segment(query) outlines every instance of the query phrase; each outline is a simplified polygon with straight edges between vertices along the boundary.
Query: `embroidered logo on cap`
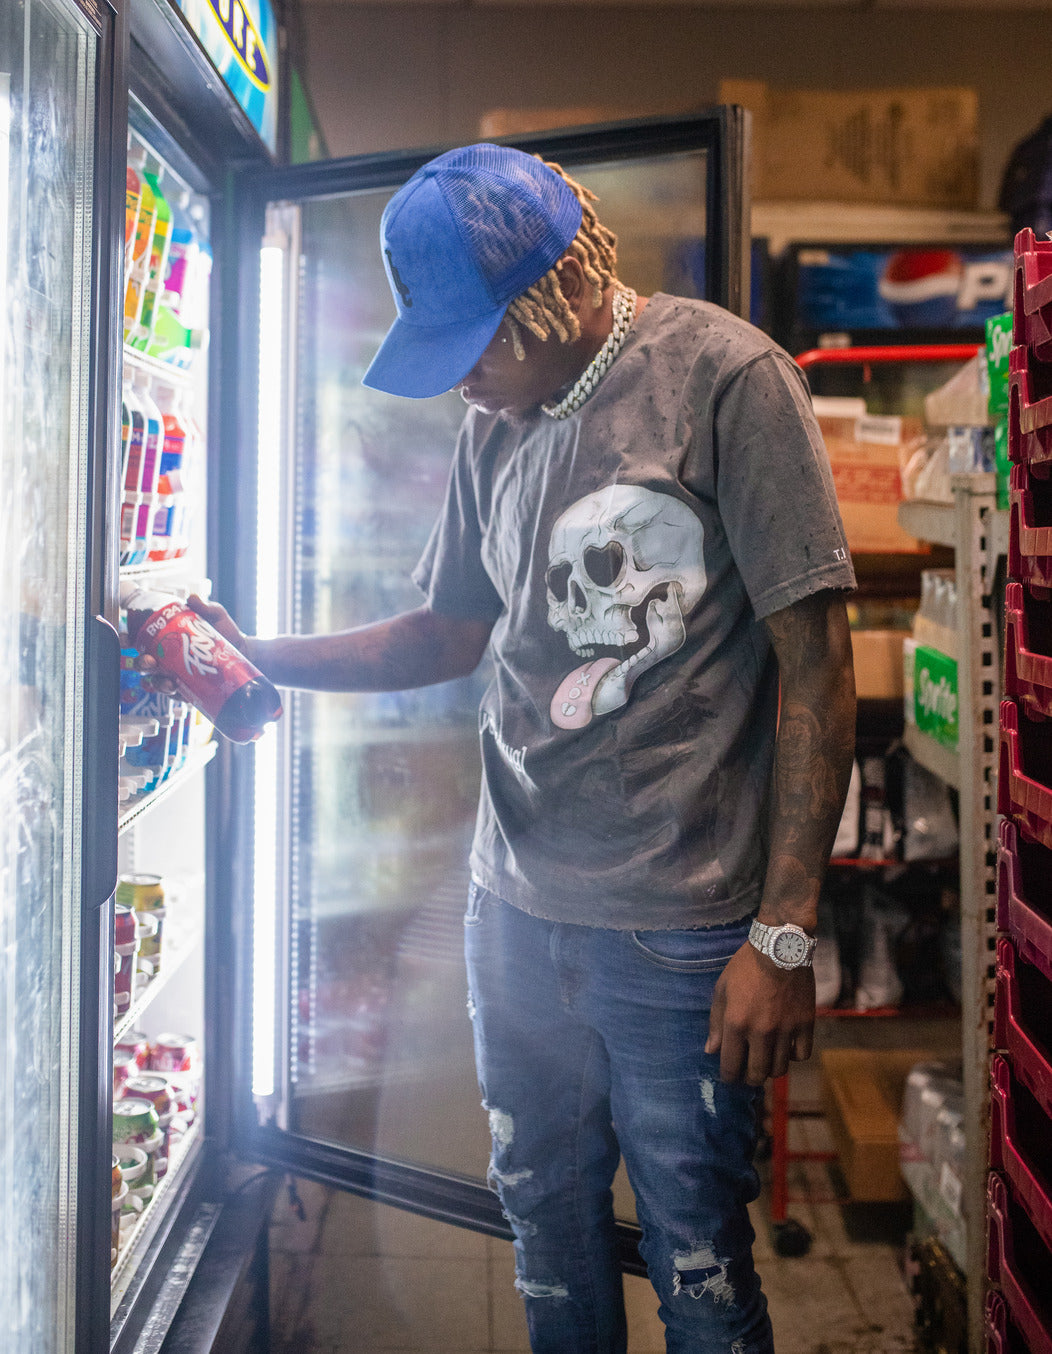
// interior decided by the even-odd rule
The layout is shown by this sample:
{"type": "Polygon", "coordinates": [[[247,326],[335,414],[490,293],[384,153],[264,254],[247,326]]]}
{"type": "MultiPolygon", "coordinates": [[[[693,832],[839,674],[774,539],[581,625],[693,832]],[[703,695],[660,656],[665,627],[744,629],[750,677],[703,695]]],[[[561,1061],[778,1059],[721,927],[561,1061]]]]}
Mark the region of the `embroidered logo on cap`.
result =
{"type": "Polygon", "coordinates": [[[393,259],[389,248],[384,251],[389,262],[392,277],[394,284],[400,295],[403,303],[406,308],[411,308],[413,303],[410,291],[401,278],[393,259]]]}

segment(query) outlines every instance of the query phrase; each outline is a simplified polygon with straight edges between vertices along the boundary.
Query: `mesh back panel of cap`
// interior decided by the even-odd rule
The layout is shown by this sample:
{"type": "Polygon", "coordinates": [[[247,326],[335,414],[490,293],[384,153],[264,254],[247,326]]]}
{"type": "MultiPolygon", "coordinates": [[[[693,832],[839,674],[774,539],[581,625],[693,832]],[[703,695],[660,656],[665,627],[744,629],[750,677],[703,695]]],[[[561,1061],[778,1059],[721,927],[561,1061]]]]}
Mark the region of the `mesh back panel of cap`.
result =
{"type": "Polygon", "coordinates": [[[466,245],[476,261],[496,303],[512,300],[536,282],[561,256],[577,229],[566,226],[568,210],[577,210],[576,200],[567,184],[535,160],[533,173],[521,153],[510,151],[495,163],[491,154],[485,166],[474,164],[465,156],[463,173],[459,166],[445,168],[441,176],[442,188],[466,245]]]}

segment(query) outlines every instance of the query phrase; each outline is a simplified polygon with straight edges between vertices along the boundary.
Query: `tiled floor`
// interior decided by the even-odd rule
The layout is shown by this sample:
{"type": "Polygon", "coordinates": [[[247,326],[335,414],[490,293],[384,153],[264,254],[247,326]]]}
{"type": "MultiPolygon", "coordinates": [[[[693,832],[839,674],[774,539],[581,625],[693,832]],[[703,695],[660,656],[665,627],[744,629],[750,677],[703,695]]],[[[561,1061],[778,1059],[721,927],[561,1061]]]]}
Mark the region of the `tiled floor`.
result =
{"type": "MultiPolygon", "coordinates": [[[[298,1181],[306,1217],[301,1221],[285,1196],[276,1213],[272,1233],[272,1354],[520,1354],[528,1349],[519,1299],[514,1290],[511,1245],[298,1181]]],[[[775,1254],[764,1196],[755,1206],[756,1256],[770,1304],[778,1354],[905,1354],[914,1350],[911,1304],[899,1266],[906,1218],[901,1210],[836,1203],[833,1177],[826,1166],[811,1162],[792,1166],[790,1213],[811,1231],[813,1241],[808,1255],[790,1259],[775,1254]]],[[[665,1348],[654,1296],[645,1279],[626,1279],[630,1327],[630,1354],[662,1354],[665,1348]]]]}

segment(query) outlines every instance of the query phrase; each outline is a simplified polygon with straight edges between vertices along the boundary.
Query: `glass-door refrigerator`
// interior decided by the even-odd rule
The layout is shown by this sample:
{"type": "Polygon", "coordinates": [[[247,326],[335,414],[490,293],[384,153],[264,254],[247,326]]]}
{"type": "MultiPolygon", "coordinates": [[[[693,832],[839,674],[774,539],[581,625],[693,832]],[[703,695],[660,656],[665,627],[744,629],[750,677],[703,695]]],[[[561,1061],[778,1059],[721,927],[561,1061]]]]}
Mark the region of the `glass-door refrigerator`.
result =
{"type": "MultiPolygon", "coordinates": [[[[285,716],[251,747],[229,745],[186,703],[143,688],[126,623],[135,592],[213,592],[248,630],[319,630],[356,624],[417,603],[408,575],[440,503],[461,408],[458,396],[406,403],[365,390],[359,380],[393,314],[378,251],[379,212],[394,190],[438,148],[281,169],[273,107],[256,96],[280,82],[277,36],[256,4],[215,8],[237,19],[211,47],[201,5],[163,1],[28,0],[0,16],[0,441],[0,995],[0,1200],[11,1223],[0,1246],[1,1354],[146,1354],[169,1349],[266,1350],[266,1221],[275,1186],[286,1170],[499,1235],[506,1225],[484,1181],[488,1139],[474,1078],[458,938],[479,769],[476,706],[485,672],[458,684],[387,696],[285,695],[285,716]]],[[[740,312],[747,289],[744,113],[718,108],[690,118],[575,130],[517,143],[559,161],[599,195],[602,216],[619,234],[620,275],[639,290],[699,293],[740,312]]],[[[636,1264],[631,1216],[625,1216],[625,1263],[636,1264]]]]}
{"type": "MultiPolygon", "coordinates": [[[[237,759],[222,860],[233,872],[222,892],[235,900],[235,1140],[252,1159],[497,1235],[510,1235],[485,1181],[490,1137],[475,1078],[461,949],[468,855],[479,785],[478,699],[488,677],[485,664],[469,679],[405,692],[357,695],[286,692],[286,716],[250,757],[237,759]]],[[[237,401],[227,405],[216,491],[222,503],[238,504],[238,531],[218,541],[216,591],[235,616],[264,633],[347,629],[421,604],[409,576],[440,507],[464,405],[456,392],[425,401],[400,400],[362,387],[361,378],[394,313],[379,255],[379,216],[395,189],[433,154],[431,150],[303,166],[239,179],[241,372],[237,401]]],[[[748,304],[744,155],[747,131],[742,110],[722,108],[679,121],[645,121],[563,131],[513,142],[560,164],[598,196],[599,217],[618,234],[618,275],[644,295],[662,290],[705,296],[741,314],[748,304]]],[[[624,1260],[638,1269],[634,1217],[625,1214],[624,1260]]]]}

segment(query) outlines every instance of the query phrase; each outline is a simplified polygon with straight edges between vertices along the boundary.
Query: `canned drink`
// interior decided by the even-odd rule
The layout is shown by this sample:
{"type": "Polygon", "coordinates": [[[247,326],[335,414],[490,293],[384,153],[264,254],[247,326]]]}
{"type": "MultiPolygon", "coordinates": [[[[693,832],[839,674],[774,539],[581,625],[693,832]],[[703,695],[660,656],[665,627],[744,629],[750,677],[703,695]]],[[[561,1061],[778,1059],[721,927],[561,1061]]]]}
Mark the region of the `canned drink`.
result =
{"type": "Polygon", "coordinates": [[[135,912],[130,908],[117,903],[115,907],[115,953],[114,998],[117,1015],[124,1014],[131,1002],[139,941],[135,912]]]}
{"type": "Polygon", "coordinates": [[[149,1063],[149,1043],[143,1032],[131,1030],[124,1033],[115,1045],[115,1052],[127,1053],[131,1054],[138,1069],[145,1070],[149,1063]]]}
{"type": "Polygon", "coordinates": [[[137,912],[151,912],[164,907],[165,895],[161,876],[156,874],[134,873],[119,876],[116,893],[116,902],[137,912]]]}
{"type": "Polygon", "coordinates": [[[125,1093],[124,1089],[129,1079],[137,1074],[139,1070],[138,1064],[132,1051],[119,1046],[114,1050],[113,1059],[113,1091],[114,1099],[120,1099],[125,1093]]]}
{"type": "Polygon", "coordinates": [[[195,1117],[197,1100],[197,1089],[196,1078],[187,1073],[165,1073],[165,1078],[176,1114],[189,1126],[195,1117]]]}
{"type": "Polygon", "coordinates": [[[159,970],[164,918],[166,914],[165,892],[161,875],[136,873],[120,875],[116,893],[116,902],[132,908],[139,917],[142,929],[139,955],[152,961],[152,971],[155,975],[159,970]]]}
{"type": "Polygon", "coordinates": [[[153,1104],[146,1100],[126,1096],[113,1105],[113,1139],[116,1144],[128,1143],[144,1147],[148,1151],[160,1142],[160,1130],[159,1117],[153,1104]]]}
{"type": "Polygon", "coordinates": [[[151,1044],[149,1064],[150,1070],[168,1073],[190,1072],[196,1070],[198,1059],[198,1043],[192,1036],[169,1033],[158,1034],[151,1044]]]}
{"type": "Polygon", "coordinates": [[[127,1193],[123,1201],[122,1212],[124,1216],[140,1213],[153,1194],[154,1182],[152,1159],[147,1151],[131,1143],[117,1143],[115,1147],[127,1193]]]}
{"type": "Polygon", "coordinates": [[[111,1268],[116,1264],[120,1241],[120,1219],[129,1188],[124,1181],[122,1170],[118,1156],[114,1154],[112,1158],[111,1191],[111,1268]]]}
{"type": "Polygon", "coordinates": [[[124,1093],[127,1098],[148,1101],[156,1112],[161,1141],[154,1155],[154,1170],[157,1178],[161,1178],[167,1172],[169,1153],[170,1133],[173,1116],[173,1105],[166,1078],[160,1075],[148,1074],[131,1078],[125,1085],[124,1093]]]}

